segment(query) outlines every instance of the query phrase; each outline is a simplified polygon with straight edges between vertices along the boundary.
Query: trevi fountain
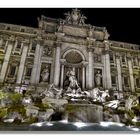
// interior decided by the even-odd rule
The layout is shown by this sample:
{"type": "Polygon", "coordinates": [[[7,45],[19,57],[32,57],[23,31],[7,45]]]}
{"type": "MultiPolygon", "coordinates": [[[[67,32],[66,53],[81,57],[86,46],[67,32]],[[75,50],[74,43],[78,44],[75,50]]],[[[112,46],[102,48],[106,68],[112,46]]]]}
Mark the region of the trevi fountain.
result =
{"type": "MultiPolygon", "coordinates": [[[[135,131],[139,131],[139,125],[140,127],[139,118],[139,111],[140,109],[137,98],[134,95],[123,97],[121,93],[116,93],[116,91],[103,90],[100,86],[101,78],[99,72],[96,76],[96,83],[97,87],[87,91],[83,91],[80,86],[75,76],[75,72],[72,70],[68,70],[66,76],[64,83],[64,88],[56,88],[53,84],[49,84],[45,89],[41,91],[40,89],[35,90],[31,89],[24,94],[19,92],[13,91],[11,87],[2,88],[0,92],[0,108],[1,106],[0,113],[0,129],[2,130],[5,128],[9,130],[20,130],[21,125],[21,131],[23,126],[35,126],[40,126],[44,124],[47,125],[51,125],[51,122],[72,123],[76,124],[79,127],[87,126],[83,124],[98,124],[107,126],[117,124],[124,126],[128,126],[128,127],[132,126],[135,131]],[[14,129],[14,125],[16,128],[14,129]]],[[[47,70],[44,76],[44,81],[47,77],[47,70]]]]}

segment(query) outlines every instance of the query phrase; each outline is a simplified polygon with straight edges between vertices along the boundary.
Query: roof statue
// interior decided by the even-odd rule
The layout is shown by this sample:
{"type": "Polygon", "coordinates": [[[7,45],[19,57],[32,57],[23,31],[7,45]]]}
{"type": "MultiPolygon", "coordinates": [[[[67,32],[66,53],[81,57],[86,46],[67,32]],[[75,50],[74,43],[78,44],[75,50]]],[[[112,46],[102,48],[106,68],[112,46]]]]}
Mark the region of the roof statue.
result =
{"type": "Polygon", "coordinates": [[[85,25],[85,19],[88,19],[82,14],[81,14],[80,10],[76,9],[72,9],[72,11],[64,14],[66,16],[65,23],[69,24],[78,25],[85,25]]]}

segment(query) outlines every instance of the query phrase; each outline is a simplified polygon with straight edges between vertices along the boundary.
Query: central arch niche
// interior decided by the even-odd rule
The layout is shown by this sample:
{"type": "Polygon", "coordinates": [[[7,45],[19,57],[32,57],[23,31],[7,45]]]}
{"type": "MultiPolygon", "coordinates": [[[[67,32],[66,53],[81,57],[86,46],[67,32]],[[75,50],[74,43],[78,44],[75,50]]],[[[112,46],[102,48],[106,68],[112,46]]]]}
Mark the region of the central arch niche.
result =
{"type": "Polygon", "coordinates": [[[83,59],[80,54],[76,51],[72,51],[68,53],[67,53],[65,57],[66,61],[67,62],[72,64],[76,64],[82,62],[83,60],[83,59]]]}
{"type": "Polygon", "coordinates": [[[75,75],[78,82],[81,88],[82,86],[83,90],[85,86],[85,72],[84,68],[85,69],[83,65],[83,61],[85,61],[85,57],[82,52],[78,51],[80,50],[73,49],[69,49],[71,50],[68,50],[64,53],[62,58],[65,60],[65,63],[62,63],[61,68],[61,86],[62,88],[66,78],[66,73],[70,70],[71,70],[75,71],[75,75]],[[84,78],[84,82],[82,82],[83,80],[84,78]]]}

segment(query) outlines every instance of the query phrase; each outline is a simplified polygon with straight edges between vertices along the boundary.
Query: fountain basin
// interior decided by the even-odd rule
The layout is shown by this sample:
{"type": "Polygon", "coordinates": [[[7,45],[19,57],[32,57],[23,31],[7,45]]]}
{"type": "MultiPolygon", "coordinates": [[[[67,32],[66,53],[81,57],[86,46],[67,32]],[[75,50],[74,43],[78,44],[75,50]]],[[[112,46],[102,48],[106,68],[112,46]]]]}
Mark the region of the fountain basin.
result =
{"type": "Polygon", "coordinates": [[[65,107],[65,119],[67,119],[69,123],[70,122],[84,122],[97,123],[103,121],[103,107],[99,105],[91,104],[67,104],[65,107]]]}

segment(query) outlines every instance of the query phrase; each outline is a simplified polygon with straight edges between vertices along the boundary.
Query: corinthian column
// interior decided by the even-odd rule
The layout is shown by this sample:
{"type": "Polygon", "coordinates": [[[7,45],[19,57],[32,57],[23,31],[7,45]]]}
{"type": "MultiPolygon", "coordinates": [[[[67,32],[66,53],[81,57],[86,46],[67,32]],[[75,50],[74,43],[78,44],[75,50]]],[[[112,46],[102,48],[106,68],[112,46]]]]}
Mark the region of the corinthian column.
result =
{"type": "Polygon", "coordinates": [[[110,66],[110,62],[109,49],[109,44],[110,46],[109,42],[105,41],[104,44],[105,42],[105,64],[104,64],[106,76],[106,88],[109,89],[112,87],[111,76],[110,66]]]}
{"type": "Polygon", "coordinates": [[[16,83],[19,84],[20,84],[22,79],[24,68],[26,58],[28,49],[28,48],[27,44],[26,46],[23,46],[23,49],[22,53],[19,67],[17,77],[16,83]]]}
{"type": "Polygon", "coordinates": [[[138,59],[139,69],[140,67],[140,57],[139,55],[138,59]]]}
{"type": "Polygon", "coordinates": [[[60,78],[59,80],[60,76],[60,45],[62,44],[58,43],[55,45],[57,45],[56,48],[55,61],[54,74],[54,84],[55,86],[59,86],[59,82],[60,78]]]}
{"type": "Polygon", "coordinates": [[[82,89],[85,90],[85,67],[83,65],[82,72],[82,89]]]}
{"type": "Polygon", "coordinates": [[[133,73],[132,64],[131,55],[129,54],[127,55],[128,63],[129,73],[130,77],[131,91],[134,92],[135,92],[134,80],[133,73]]]}
{"type": "Polygon", "coordinates": [[[119,91],[122,91],[122,81],[121,70],[120,57],[120,56],[117,52],[116,57],[116,62],[117,66],[118,80],[118,87],[119,91]]]}
{"type": "Polygon", "coordinates": [[[1,83],[5,81],[4,80],[6,73],[9,61],[10,57],[12,51],[13,45],[11,41],[9,41],[8,44],[6,52],[3,63],[1,70],[0,77],[0,81],[1,83]]]}
{"type": "Polygon", "coordinates": [[[64,65],[62,63],[61,68],[61,86],[60,84],[61,88],[63,88],[64,76],[64,65]]]}
{"type": "Polygon", "coordinates": [[[89,78],[88,83],[89,89],[92,89],[93,87],[93,78],[94,80],[93,73],[93,51],[90,47],[88,50],[88,57],[89,55],[88,59],[89,63],[88,64],[88,71],[89,69],[88,73],[89,71],[89,75],[88,80],[89,78]]]}
{"type": "Polygon", "coordinates": [[[35,54],[33,67],[31,77],[31,84],[38,84],[39,82],[40,76],[41,62],[42,48],[42,46],[40,46],[39,42],[36,46],[35,54]]]}
{"type": "Polygon", "coordinates": [[[82,89],[85,90],[86,84],[86,79],[89,77],[86,77],[86,69],[88,68],[86,68],[88,64],[88,62],[86,61],[81,62],[83,63],[82,68],[82,89]]]}

